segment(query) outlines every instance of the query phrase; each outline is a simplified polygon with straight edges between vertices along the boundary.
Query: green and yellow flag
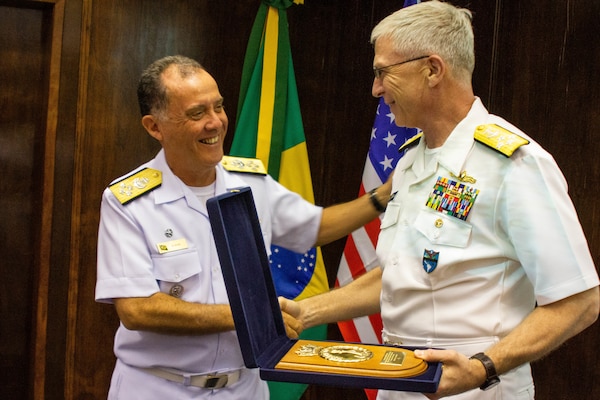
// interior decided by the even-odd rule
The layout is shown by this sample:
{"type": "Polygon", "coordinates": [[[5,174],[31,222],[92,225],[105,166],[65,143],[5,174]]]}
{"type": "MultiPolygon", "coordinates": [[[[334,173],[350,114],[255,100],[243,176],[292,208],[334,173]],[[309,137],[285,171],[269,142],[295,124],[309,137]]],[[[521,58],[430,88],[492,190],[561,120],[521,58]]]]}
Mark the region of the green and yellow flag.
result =
{"type": "MultiPolygon", "coordinates": [[[[286,9],[294,3],[304,3],[300,0],[262,0],[251,33],[244,62],[236,126],[230,155],[260,158],[271,176],[289,189],[300,194],[308,201],[315,203],[302,120],[291,54],[286,9]]],[[[302,299],[328,290],[328,283],[320,249],[315,248],[304,254],[298,254],[274,245],[271,250],[271,269],[278,295],[293,299],[302,299]]],[[[269,382],[272,400],[300,399],[307,385],[269,382]]],[[[304,331],[300,337],[305,339],[322,340],[326,338],[326,325],[304,331]]]]}

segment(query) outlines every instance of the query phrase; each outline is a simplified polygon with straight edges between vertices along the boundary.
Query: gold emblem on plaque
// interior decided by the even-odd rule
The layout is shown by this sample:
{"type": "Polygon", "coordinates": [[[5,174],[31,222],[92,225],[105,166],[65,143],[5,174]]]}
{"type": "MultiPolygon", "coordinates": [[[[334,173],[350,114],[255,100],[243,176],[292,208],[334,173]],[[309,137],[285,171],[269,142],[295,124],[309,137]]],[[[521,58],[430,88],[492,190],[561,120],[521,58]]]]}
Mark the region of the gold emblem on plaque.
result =
{"type": "Polygon", "coordinates": [[[299,356],[306,357],[313,356],[317,355],[319,350],[323,347],[311,344],[307,344],[302,346],[294,352],[299,356]]]}
{"type": "Polygon", "coordinates": [[[352,363],[364,361],[371,359],[373,357],[373,353],[364,347],[352,345],[340,345],[324,347],[311,344],[305,344],[296,350],[295,354],[302,357],[318,356],[329,361],[344,363],[352,363]]]}
{"type": "Polygon", "coordinates": [[[339,345],[335,346],[325,347],[319,351],[319,356],[329,361],[344,363],[352,363],[364,361],[371,359],[373,357],[373,353],[369,350],[360,346],[346,345],[339,345]]]}

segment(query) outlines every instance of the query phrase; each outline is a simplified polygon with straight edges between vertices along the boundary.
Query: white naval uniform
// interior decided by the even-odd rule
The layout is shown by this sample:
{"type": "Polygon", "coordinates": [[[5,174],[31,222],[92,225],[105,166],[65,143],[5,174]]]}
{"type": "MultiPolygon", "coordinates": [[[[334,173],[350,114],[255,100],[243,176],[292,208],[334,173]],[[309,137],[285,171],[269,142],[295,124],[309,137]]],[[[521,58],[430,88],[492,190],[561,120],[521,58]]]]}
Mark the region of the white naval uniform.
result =
{"type": "MultiPolygon", "coordinates": [[[[162,185],[123,206],[108,188],[103,194],[98,244],[98,272],[96,288],[96,301],[111,303],[114,298],[147,297],[160,291],[169,294],[174,286],[179,285],[180,298],[186,301],[208,304],[227,304],[228,300],[206,208],[185,184],[170,171],[162,149],[155,158],[143,166],[162,171],[162,185]],[[157,244],[178,241],[180,247],[184,238],[186,244],[179,250],[160,254],[157,244]]],[[[259,379],[257,371],[245,369],[235,331],[199,336],[179,336],[128,330],[121,324],[116,332],[114,350],[118,360],[111,384],[110,399],[206,399],[215,397],[226,400],[243,399],[268,399],[267,384],[259,379]],[[223,372],[242,369],[240,380],[229,387],[213,390],[174,383],[131,367],[158,368],[192,374],[223,372]]],[[[231,173],[218,164],[215,192],[221,194],[235,188],[251,186],[267,250],[272,243],[300,252],[306,251],[315,243],[323,209],[305,201],[298,195],[289,191],[268,176],[231,173]]]]}
{"type": "MultiPolygon", "coordinates": [[[[536,303],[545,305],[597,286],[598,276],[574,207],[567,193],[566,181],[552,157],[536,143],[515,127],[499,117],[490,114],[477,98],[466,118],[458,124],[442,147],[432,157],[429,163],[425,162],[425,144],[423,140],[399,160],[393,180],[394,199],[389,203],[382,221],[377,253],[383,269],[381,303],[384,339],[405,345],[454,349],[467,356],[483,351],[512,331],[533,309],[536,303]],[[425,205],[439,177],[455,181],[480,191],[465,220],[445,214],[425,205]],[[510,158],[474,140],[474,132],[481,124],[496,124],[531,141],[517,150],[510,158]],[[437,263],[430,264],[428,274],[423,264],[425,249],[439,253],[437,263]],[[476,182],[460,182],[457,178],[463,171],[476,182]]],[[[530,369],[527,364],[501,376],[502,383],[489,391],[474,390],[449,399],[532,399],[534,390],[530,369]]],[[[424,399],[421,394],[380,391],[379,399],[424,399]]]]}

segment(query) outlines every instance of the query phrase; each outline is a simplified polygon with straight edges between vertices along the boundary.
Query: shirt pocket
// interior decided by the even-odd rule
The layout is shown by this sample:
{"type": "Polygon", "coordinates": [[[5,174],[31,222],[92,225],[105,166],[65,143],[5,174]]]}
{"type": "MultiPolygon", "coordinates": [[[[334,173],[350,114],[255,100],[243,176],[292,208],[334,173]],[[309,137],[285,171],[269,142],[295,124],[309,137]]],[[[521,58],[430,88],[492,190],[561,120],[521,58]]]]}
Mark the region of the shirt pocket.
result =
{"type": "Polygon", "coordinates": [[[176,252],[168,254],[158,255],[153,257],[154,275],[159,284],[161,292],[169,294],[175,297],[183,297],[184,292],[188,292],[196,286],[198,281],[199,275],[202,270],[200,258],[197,252],[193,250],[192,251],[176,252]]]}
{"type": "Polygon", "coordinates": [[[380,229],[384,229],[388,228],[397,224],[400,214],[401,208],[400,204],[390,202],[387,206],[380,225],[380,229]]]}
{"type": "Polygon", "coordinates": [[[471,239],[472,227],[469,223],[447,215],[435,211],[421,210],[418,214],[414,223],[416,229],[433,244],[447,246],[462,248],[466,247],[471,239]]]}

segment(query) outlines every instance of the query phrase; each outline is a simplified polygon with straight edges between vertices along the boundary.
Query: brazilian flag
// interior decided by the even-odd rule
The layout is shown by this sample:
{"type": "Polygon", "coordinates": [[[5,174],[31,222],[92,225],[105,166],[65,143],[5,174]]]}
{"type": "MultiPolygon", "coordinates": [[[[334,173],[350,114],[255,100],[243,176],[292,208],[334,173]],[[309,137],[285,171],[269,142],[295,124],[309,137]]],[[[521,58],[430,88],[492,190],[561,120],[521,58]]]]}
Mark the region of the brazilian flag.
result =
{"type": "MultiPolygon", "coordinates": [[[[230,154],[236,156],[259,158],[265,165],[270,175],[284,186],[314,203],[314,196],[304,132],[291,53],[286,9],[294,3],[304,3],[298,0],[262,0],[250,36],[245,57],[238,105],[236,128],[230,154]]],[[[271,269],[278,295],[299,300],[328,290],[328,283],[320,249],[314,248],[303,254],[298,254],[274,245],[271,250],[271,269]]],[[[306,389],[304,384],[269,382],[272,400],[298,400],[306,389]]],[[[305,330],[301,335],[302,339],[322,340],[326,339],[326,325],[305,330]]]]}

